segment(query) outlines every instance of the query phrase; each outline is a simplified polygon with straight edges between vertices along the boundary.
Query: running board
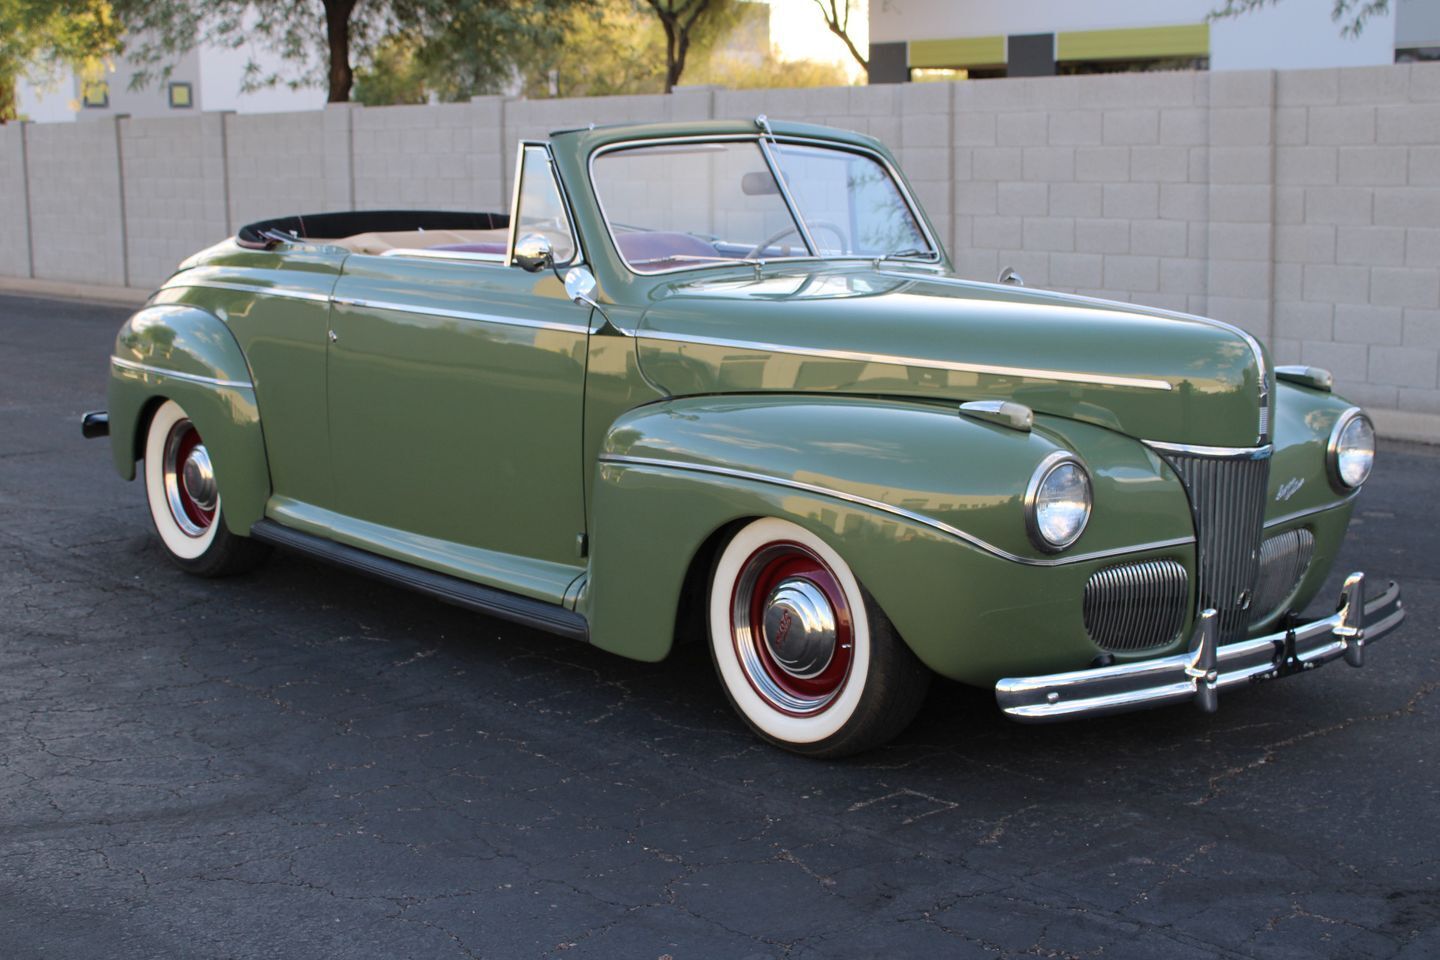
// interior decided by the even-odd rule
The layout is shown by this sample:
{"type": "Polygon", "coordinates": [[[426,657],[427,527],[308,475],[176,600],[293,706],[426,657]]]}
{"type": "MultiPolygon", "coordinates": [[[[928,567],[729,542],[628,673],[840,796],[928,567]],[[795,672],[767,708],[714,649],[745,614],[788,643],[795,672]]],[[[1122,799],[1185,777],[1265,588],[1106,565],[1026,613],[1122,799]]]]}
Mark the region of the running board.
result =
{"type": "Polygon", "coordinates": [[[407,588],[482,614],[573,639],[588,641],[588,623],[582,615],[553,604],[485,586],[386,557],[287,527],[263,518],[252,526],[250,534],[256,540],[305,554],[350,570],[407,588]]]}

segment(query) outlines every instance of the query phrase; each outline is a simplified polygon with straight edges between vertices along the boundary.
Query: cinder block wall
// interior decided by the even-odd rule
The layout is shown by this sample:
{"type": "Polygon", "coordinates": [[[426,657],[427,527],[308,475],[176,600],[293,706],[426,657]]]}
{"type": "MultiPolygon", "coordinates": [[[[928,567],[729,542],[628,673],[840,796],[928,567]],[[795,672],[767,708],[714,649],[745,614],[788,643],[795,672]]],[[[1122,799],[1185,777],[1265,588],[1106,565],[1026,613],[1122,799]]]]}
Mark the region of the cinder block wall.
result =
{"type": "Polygon", "coordinates": [[[30,226],[35,278],[113,285],[128,285],[118,129],[116,123],[28,125],[25,131],[27,189],[30,203],[30,226]]]}
{"type": "Polygon", "coordinates": [[[321,112],[275,115],[207,115],[105,124],[0,126],[0,218],[14,228],[0,233],[0,275],[145,287],[155,285],[184,257],[254,219],[306,211],[383,207],[506,210],[517,141],[587,124],[765,115],[842,126],[872,134],[892,146],[963,275],[984,281],[1013,266],[1029,284],[1217,316],[1257,334],[1281,363],[1307,363],[1333,369],[1342,391],[1379,412],[1382,429],[1440,440],[1440,64],[1316,71],[1138,74],[799,90],[683,90],[673,95],[531,101],[482,96],[464,104],[370,108],[339,104],[321,112]]]}
{"type": "Polygon", "coordinates": [[[223,134],[230,229],[261,219],[297,213],[337,210],[350,207],[349,130],[334,131],[336,126],[347,126],[349,110],[285,114],[228,114],[224,116],[223,134]]]}
{"type": "Polygon", "coordinates": [[[28,129],[26,125],[10,124],[0,126],[0,223],[5,226],[0,231],[0,276],[30,276],[29,215],[25,171],[25,139],[28,129]]]}
{"type": "Polygon", "coordinates": [[[181,119],[121,119],[119,123],[129,275],[131,284],[154,284],[172,272],[178,259],[209,245],[229,232],[225,202],[223,114],[199,114],[181,119]]]}
{"type": "Polygon", "coordinates": [[[1440,157],[1440,69],[1427,65],[1424,69],[1386,68],[1290,72],[1276,75],[1276,210],[1274,351],[1280,359],[1329,367],[1354,400],[1376,407],[1440,415],[1437,367],[1440,344],[1440,157]]]}

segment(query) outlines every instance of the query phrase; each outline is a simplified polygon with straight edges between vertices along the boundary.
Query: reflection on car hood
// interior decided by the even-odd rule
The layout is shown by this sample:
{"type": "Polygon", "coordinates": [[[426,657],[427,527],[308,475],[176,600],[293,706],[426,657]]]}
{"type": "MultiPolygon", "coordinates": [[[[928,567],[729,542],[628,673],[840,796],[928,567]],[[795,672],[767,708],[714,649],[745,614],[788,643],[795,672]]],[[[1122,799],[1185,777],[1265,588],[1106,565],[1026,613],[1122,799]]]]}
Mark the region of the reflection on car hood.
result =
{"type": "Polygon", "coordinates": [[[1268,366],[1258,345],[1238,329],[1202,318],[1131,305],[983,283],[908,268],[880,269],[865,265],[794,265],[687,278],[662,287],[638,324],[639,352],[646,374],[676,395],[771,391],[887,395],[954,400],[1011,399],[1039,411],[1100,424],[1145,439],[1220,446],[1251,446],[1259,440],[1268,366]]]}

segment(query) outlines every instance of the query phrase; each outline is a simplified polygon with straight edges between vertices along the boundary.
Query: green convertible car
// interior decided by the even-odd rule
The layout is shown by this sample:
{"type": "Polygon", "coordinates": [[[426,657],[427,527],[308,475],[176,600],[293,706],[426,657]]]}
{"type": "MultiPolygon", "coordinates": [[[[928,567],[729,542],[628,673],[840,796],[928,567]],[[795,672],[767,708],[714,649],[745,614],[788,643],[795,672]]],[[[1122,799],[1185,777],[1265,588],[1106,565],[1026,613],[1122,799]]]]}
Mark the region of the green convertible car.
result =
{"type": "Polygon", "coordinates": [[[278,545],[641,660],[663,659],[678,639],[706,635],[721,684],[740,716],[762,738],[805,755],[838,756],[886,742],[914,717],[933,673],[994,689],[1002,711],[1026,722],[1084,717],[1187,701],[1213,711],[1219,690],[1311,669],[1339,657],[1359,667],[1365,648],[1404,618],[1396,585],[1366,592],[1362,573],[1347,578],[1335,614],[1305,623],[1298,615],[1325,582],[1375,453],[1372,423],[1318,369],[1275,367],[1252,336],[1216,320],[1085,298],[960,279],[887,149],[857,133],[759,119],[582,129],[520,144],[511,212],[334,212],[264,220],[186,261],[118,333],[106,411],[85,415],[85,434],[110,436],[116,469],[128,480],[141,470],[155,528],[176,564],[203,577],[245,571],[278,545]]]}

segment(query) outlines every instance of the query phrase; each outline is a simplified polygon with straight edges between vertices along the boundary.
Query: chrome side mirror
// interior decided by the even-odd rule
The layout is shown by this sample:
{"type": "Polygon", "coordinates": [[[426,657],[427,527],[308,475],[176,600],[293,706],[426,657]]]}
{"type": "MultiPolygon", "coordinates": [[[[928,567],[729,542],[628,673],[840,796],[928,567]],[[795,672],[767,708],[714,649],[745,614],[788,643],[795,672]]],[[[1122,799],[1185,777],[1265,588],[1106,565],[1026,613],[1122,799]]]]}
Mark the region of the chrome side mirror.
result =
{"type": "Polygon", "coordinates": [[[514,263],[528,272],[537,272],[552,265],[554,258],[552,245],[546,237],[537,233],[529,233],[517,240],[514,251],[514,263]]]}
{"type": "Polygon", "coordinates": [[[577,303],[594,305],[593,295],[597,285],[595,278],[588,268],[581,266],[576,266],[567,271],[564,277],[564,286],[567,297],[577,303]]]}
{"type": "Polygon", "coordinates": [[[1014,270],[1013,267],[1007,266],[1000,271],[997,279],[997,283],[1023,286],[1024,282],[1023,277],[1014,270]]]}

